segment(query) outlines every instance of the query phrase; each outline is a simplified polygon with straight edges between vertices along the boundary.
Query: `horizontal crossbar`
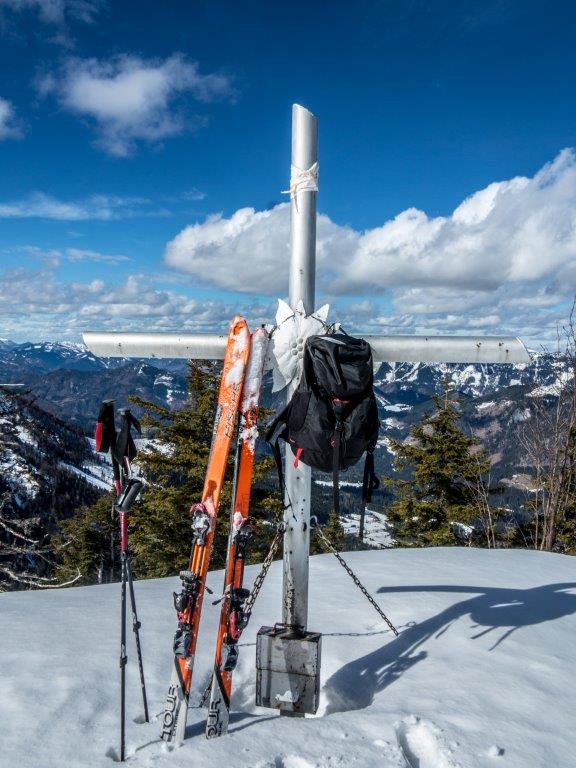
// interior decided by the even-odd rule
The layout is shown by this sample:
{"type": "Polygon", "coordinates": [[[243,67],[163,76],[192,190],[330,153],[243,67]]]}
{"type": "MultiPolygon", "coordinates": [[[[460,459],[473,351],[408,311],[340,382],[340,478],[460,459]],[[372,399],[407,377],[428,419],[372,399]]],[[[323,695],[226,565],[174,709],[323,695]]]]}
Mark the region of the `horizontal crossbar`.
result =
{"type": "Polygon", "coordinates": [[[521,340],[515,337],[447,336],[420,336],[398,335],[391,336],[373,335],[365,335],[364,338],[370,343],[375,360],[384,362],[461,363],[479,364],[484,363],[530,363],[530,356],[521,340]]]}
{"type": "MultiPolygon", "coordinates": [[[[373,350],[374,359],[380,362],[469,363],[530,363],[530,357],[523,343],[516,337],[433,336],[401,336],[365,335],[373,350]]],[[[132,333],[86,333],[83,338],[87,348],[100,357],[210,359],[223,359],[227,336],[214,334],[132,333]]]]}
{"type": "Polygon", "coordinates": [[[102,357],[173,358],[223,360],[228,335],[208,334],[141,333],[84,333],[83,338],[88,349],[96,355],[102,357]]]}

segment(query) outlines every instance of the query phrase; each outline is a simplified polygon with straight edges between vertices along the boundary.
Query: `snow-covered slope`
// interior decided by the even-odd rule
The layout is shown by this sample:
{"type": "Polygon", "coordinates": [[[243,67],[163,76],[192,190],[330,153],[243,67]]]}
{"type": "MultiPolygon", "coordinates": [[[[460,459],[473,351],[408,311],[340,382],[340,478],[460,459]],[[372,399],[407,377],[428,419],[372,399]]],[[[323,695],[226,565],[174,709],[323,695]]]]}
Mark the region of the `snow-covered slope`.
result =
{"type": "Polygon", "coordinates": [[[57,532],[61,521],[70,516],[79,506],[93,504],[104,490],[110,490],[111,481],[104,486],[103,467],[79,432],[42,409],[27,395],[18,396],[5,392],[0,387],[0,496],[3,518],[10,524],[0,526],[0,549],[2,553],[2,567],[0,571],[0,589],[17,587],[22,574],[27,574],[32,577],[49,575],[49,560],[46,556],[50,537],[57,532]],[[23,539],[18,537],[18,533],[28,539],[23,551],[23,539]]]}
{"type": "MultiPolygon", "coordinates": [[[[576,630],[575,559],[529,551],[484,551],[465,548],[355,552],[346,557],[401,631],[395,640],[330,554],[311,559],[310,628],[323,632],[321,708],[316,718],[291,719],[254,706],[254,645],[257,628],[280,619],[281,563],[274,564],[243,639],[234,695],[231,731],[227,737],[208,742],[203,737],[205,710],[191,710],[186,743],[171,751],[158,739],[159,723],[142,724],[134,649],[129,644],[128,764],[135,766],[225,768],[499,768],[571,768],[573,764],[573,703],[576,680],[574,637],[576,630]]],[[[4,768],[62,768],[111,766],[117,750],[119,585],[111,585],[59,591],[10,594],[1,596],[0,675],[0,765],[4,768]]],[[[170,670],[170,647],[175,624],[171,595],[177,579],[137,582],[137,596],[143,624],[143,647],[152,714],[161,712],[170,670]]],[[[206,684],[219,608],[206,601],[194,695],[206,684]]],[[[221,586],[222,573],[212,573],[208,582],[215,591],[221,586]]]]}

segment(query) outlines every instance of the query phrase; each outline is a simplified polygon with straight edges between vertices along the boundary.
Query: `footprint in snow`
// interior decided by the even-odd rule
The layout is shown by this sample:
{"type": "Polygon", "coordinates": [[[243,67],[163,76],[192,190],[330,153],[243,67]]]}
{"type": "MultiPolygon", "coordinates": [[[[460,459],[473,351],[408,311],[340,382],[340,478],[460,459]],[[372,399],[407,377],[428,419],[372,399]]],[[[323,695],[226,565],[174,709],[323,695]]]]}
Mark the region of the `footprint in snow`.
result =
{"type": "Polygon", "coordinates": [[[402,752],[408,768],[460,768],[459,763],[451,756],[452,749],[446,742],[441,729],[433,723],[415,716],[411,716],[396,724],[396,732],[399,746],[402,752]]]}
{"type": "Polygon", "coordinates": [[[273,764],[267,763],[258,763],[254,768],[342,768],[349,765],[349,761],[345,761],[343,757],[324,756],[312,762],[299,755],[292,754],[290,755],[280,756],[276,757],[273,764]]]}

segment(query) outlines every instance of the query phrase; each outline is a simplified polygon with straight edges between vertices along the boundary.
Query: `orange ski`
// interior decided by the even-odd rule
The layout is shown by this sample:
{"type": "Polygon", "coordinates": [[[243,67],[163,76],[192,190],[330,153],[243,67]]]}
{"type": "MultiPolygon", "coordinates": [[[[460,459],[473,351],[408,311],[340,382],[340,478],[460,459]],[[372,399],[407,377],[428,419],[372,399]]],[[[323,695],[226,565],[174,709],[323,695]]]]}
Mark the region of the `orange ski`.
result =
{"type": "Polygon", "coordinates": [[[244,384],[240,416],[236,471],[231,510],[230,530],[220,622],[217,636],[214,667],[205,737],[212,738],[225,734],[228,728],[232,677],[238,654],[238,640],[248,621],[248,614],[244,612],[244,604],[249,595],[249,590],[243,588],[243,579],[245,558],[254,528],[249,515],[250,499],[259,406],[259,399],[269,335],[261,327],[252,336],[250,357],[244,384]]]}
{"type": "Polygon", "coordinates": [[[178,617],[178,627],[174,640],[174,665],[164,712],[161,736],[165,741],[184,741],[189,697],[191,688],[193,669],[206,577],[213,544],[216,520],[224,477],[234,433],[247,362],[250,349],[250,334],[245,320],[237,316],[231,321],[221,380],[211,446],[201,503],[191,506],[193,537],[192,551],[189,571],[181,571],[182,591],[174,594],[174,602],[178,617]]]}

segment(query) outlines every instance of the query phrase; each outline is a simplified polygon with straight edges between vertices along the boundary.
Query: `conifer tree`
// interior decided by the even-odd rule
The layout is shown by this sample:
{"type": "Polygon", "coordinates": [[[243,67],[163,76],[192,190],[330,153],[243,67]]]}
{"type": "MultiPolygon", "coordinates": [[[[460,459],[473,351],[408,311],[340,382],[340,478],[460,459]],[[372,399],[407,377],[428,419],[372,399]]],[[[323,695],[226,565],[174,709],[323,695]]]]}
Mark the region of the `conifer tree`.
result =
{"type": "Polygon", "coordinates": [[[58,565],[56,574],[61,582],[66,582],[76,574],[82,574],[77,584],[107,583],[119,575],[119,560],[117,556],[117,523],[113,514],[113,493],[103,496],[91,506],[85,506],[78,509],[73,517],[61,522],[60,534],[54,539],[58,565]]]}
{"type": "Polygon", "coordinates": [[[345,545],[345,533],[341,523],[339,515],[333,510],[329,514],[327,523],[324,529],[324,533],[336,550],[340,551],[344,549],[345,545]]]}
{"type": "Polygon", "coordinates": [[[433,398],[436,409],[434,413],[426,413],[421,421],[411,428],[409,440],[404,443],[390,441],[395,454],[395,471],[409,474],[409,478],[389,481],[397,497],[386,511],[394,528],[394,537],[399,544],[411,546],[448,545],[460,543],[456,523],[468,525],[479,514],[474,491],[477,481],[489,469],[489,462],[479,444],[479,440],[464,433],[458,425],[460,415],[457,402],[450,399],[447,384],[444,394],[433,398]]]}
{"type": "MultiPolygon", "coordinates": [[[[130,400],[145,411],[142,426],[153,439],[150,448],[140,451],[137,460],[141,473],[148,484],[141,498],[130,512],[130,548],[133,554],[133,570],[135,577],[146,578],[173,575],[188,567],[192,542],[190,505],[201,498],[210,448],[219,380],[218,367],[190,362],[188,384],[189,400],[183,409],[173,411],[135,397],[130,400]]],[[[108,495],[91,507],[82,508],[73,519],[63,525],[63,535],[70,539],[70,544],[62,550],[59,564],[62,579],[80,569],[86,583],[118,577],[117,536],[114,555],[110,555],[110,535],[116,530],[118,523],[111,520],[112,495],[108,495]]],[[[249,560],[260,561],[265,555],[275,531],[274,525],[269,524],[282,509],[278,492],[267,490],[265,483],[258,483],[271,471],[273,460],[265,458],[255,463],[251,515],[260,522],[249,560]]],[[[229,526],[232,467],[235,454],[232,450],[220,505],[211,568],[218,568],[224,565],[229,526]]]]}
{"type": "Polygon", "coordinates": [[[131,514],[130,546],[134,555],[133,564],[134,572],[140,576],[159,577],[173,574],[188,567],[191,539],[189,506],[201,498],[210,446],[218,381],[213,368],[192,362],[189,368],[188,383],[189,401],[183,409],[173,412],[166,408],[136,398],[132,401],[146,411],[141,424],[154,439],[153,446],[139,454],[138,463],[148,485],[139,503],[135,505],[131,514]]]}
{"type": "MultiPolygon", "coordinates": [[[[201,498],[210,449],[219,379],[216,370],[197,363],[190,363],[188,384],[191,397],[187,408],[174,412],[134,398],[134,402],[147,410],[142,424],[155,431],[155,447],[140,454],[138,458],[144,476],[150,484],[138,505],[134,508],[131,547],[134,553],[134,570],[136,574],[157,577],[173,574],[188,567],[192,541],[189,509],[192,502],[201,498]]],[[[228,539],[233,467],[235,454],[234,446],[230,456],[227,478],[222,493],[210,568],[224,567],[228,539]]],[[[277,495],[271,495],[262,487],[258,487],[258,481],[267,475],[273,464],[270,458],[255,463],[251,501],[251,516],[265,522],[282,506],[277,495]]],[[[250,559],[257,560],[260,554],[265,553],[274,533],[273,527],[260,522],[250,559]]]]}

